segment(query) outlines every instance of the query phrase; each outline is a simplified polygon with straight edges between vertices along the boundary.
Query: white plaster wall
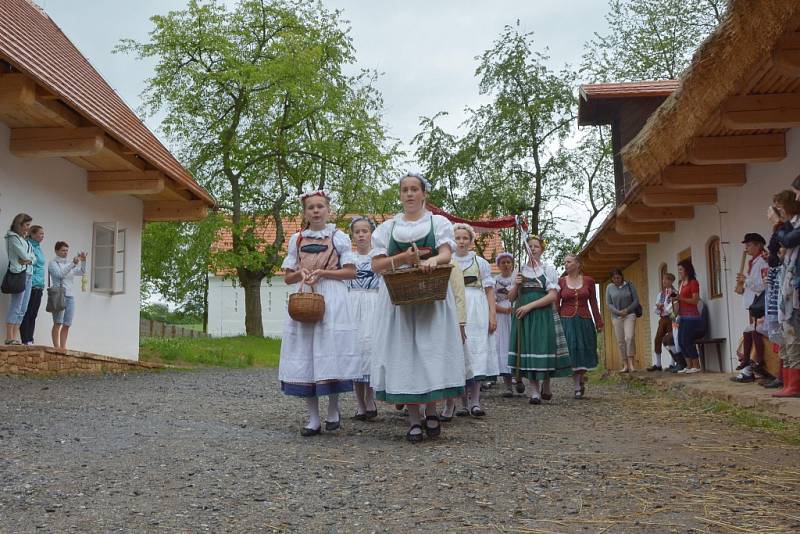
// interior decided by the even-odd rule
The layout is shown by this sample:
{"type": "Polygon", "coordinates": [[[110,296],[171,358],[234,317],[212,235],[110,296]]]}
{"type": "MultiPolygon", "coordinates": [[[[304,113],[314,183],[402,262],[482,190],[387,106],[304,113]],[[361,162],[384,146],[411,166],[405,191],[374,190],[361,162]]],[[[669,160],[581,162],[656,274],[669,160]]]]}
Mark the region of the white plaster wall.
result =
{"type": "MultiPolygon", "coordinates": [[[[226,280],[217,276],[211,276],[209,280],[208,307],[208,333],[215,337],[245,335],[245,303],[244,290],[231,279],[226,280]]],[[[284,282],[282,277],[277,276],[272,278],[270,282],[263,281],[261,288],[262,322],[265,337],[281,337],[284,321],[288,314],[287,306],[290,289],[284,282]]]]}
{"type": "MultiPolygon", "coordinates": [[[[666,262],[670,272],[677,274],[677,254],[690,246],[701,290],[700,296],[709,306],[711,337],[723,337],[729,340],[724,346],[723,369],[729,372],[736,364],[735,346],[748,321],[742,297],[733,292],[743,250],[742,239],[746,232],[758,232],[768,241],[771,234],[770,224],[766,218],[767,207],[771,204],[773,195],[789,186],[794,177],[800,174],[800,129],[791,129],[787,134],[786,141],[788,157],[779,162],[747,165],[747,183],[742,187],[718,189],[718,204],[711,206],[696,206],[694,220],[676,222],[676,232],[662,234],[659,243],[648,245],[647,250],[649,292],[652,302],[660,287],[658,272],[662,262],[666,262]],[[720,236],[723,267],[723,296],[709,301],[707,242],[714,235],[720,236]]],[[[716,370],[716,355],[713,348],[708,348],[705,354],[709,369],[716,370]]],[[[657,317],[651,313],[651,333],[656,331],[657,317]]]]}
{"type": "MultiPolygon", "coordinates": [[[[69,336],[68,348],[134,360],[138,359],[139,329],[139,305],[142,217],[142,201],[130,196],[100,197],[86,193],[86,171],[61,158],[32,159],[15,157],[8,151],[10,129],[0,122],[0,227],[4,236],[13,217],[21,211],[33,216],[33,224],[44,226],[45,236],[42,248],[48,261],[55,257],[53,246],[56,241],[65,241],[70,245],[71,254],[84,250],[91,253],[93,222],[118,221],[120,229],[126,229],[126,290],[124,294],[111,295],[91,292],[89,283],[86,291],[81,291],[80,279],[75,279],[76,314],[69,336]]],[[[35,344],[51,345],[50,334],[53,316],[45,311],[46,294],[39,312],[35,334],[35,344]]],[[[0,321],[4,321],[10,298],[8,295],[0,295],[0,321]]],[[[4,274],[7,267],[7,255],[4,240],[0,252],[0,277],[4,274]]],[[[86,265],[91,265],[91,257],[86,265]]]]}

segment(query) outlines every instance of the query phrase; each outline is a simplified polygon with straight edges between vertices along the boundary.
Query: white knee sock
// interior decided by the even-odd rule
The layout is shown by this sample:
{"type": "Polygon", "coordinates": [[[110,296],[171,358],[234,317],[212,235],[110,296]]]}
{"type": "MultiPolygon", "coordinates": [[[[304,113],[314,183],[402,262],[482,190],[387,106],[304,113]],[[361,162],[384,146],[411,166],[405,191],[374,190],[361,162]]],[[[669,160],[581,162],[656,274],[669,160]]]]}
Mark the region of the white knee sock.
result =
{"type": "Polygon", "coordinates": [[[309,420],[306,426],[308,428],[314,429],[319,428],[321,424],[319,410],[319,401],[318,397],[306,397],[307,408],[309,413],[309,420]]]}
{"type": "Polygon", "coordinates": [[[580,391],[581,387],[581,379],[582,375],[578,373],[574,374],[573,375],[574,387],[575,391],[580,391]]]}
{"type": "Polygon", "coordinates": [[[661,367],[662,366],[661,357],[661,353],[655,353],[654,351],[654,356],[655,366],[661,367]]]}
{"type": "Polygon", "coordinates": [[[529,381],[529,386],[531,390],[531,397],[534,398],[540,398],[539,381],[538,381],[533,380],[529,381]]]}
{"type": "Polygon", "coordinates": [[[329,422],[334,422],[339,421],[339,394],[332,394],[328,396],[329,398],[327,420],[329,422]]]}
{"type": "Polygon", "coordinates": [[[474,380],[470,387],[469,395],[470,399],[470,408],[480,405],[480,382],[474,380]]]}

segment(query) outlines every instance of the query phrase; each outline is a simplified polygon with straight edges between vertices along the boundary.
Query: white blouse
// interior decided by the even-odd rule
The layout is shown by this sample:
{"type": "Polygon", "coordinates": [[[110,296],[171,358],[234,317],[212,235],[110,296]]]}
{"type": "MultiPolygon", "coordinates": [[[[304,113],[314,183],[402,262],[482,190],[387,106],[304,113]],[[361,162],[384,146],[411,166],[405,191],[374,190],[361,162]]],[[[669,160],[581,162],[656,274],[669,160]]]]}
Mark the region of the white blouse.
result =
{"type": "Polygon", "coordinates": [[[343,266],[347,264],[351,264],[355,265],[355,258],[352,249],[351,240],[347,233],[336,229],[334,224],[328,223],[324,229],[320,230],[314,230],[306,229],[301,232],[293,234],[290,239],[288,246],[287,255],[280,268],[285,269],[297,270],[299,263],[298,248],[297,243],[300,233],[305,237],[317,238],[321,239],[333,235],[332,243],[338,254],[340,259],[339,264],[343,266]]]}
{"type": "Polygon", "coordinates": [[[458,263],[462,271],[466,269],[471,265],[473,258],[477,258],[477,262],[479,270],[479,276],[483,288],[494,287],[495,281],[491,274],[491,268],[488,262],[484,258],[479,256],[473,251],[469,251],[466,256],[461,256],[455,255],[453,256],[458,263]]]}
{"type": "Polygon", "coordinates": [[[373,248],[370,252],[370,257],[384,256],[388,255],[388,249],[393,233],[396,241],[409,243],[422,239],[430,232],[432,217],[436,248],[446,245],[455,250],[454,232],[450,221],[442,216],[432,214],[426,209],[423,216],[414,222],[405,220],[404,214],[400,213],[391,219],[385,221],[373,232],[372,239],[373,248]]]}
{"type": "Polygon", "coordinates": [[[546,289],[549,290],[553,289],[558,292],[561,289],[558,283],[559,277],[558,273],[552,265],[545,263],[540,263],[536,268],[532,267],[528,264],[522,267],[521,274],[526,278],[531,279],[540,277],[544,273],[546,280],[546,289]]]}

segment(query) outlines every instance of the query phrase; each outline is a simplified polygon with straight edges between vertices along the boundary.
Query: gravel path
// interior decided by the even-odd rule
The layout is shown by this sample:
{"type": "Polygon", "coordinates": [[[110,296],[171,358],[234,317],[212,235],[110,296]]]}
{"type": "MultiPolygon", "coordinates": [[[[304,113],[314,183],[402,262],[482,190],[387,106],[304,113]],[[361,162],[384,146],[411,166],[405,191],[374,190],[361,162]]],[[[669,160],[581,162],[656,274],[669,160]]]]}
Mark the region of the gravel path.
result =
{"type": "Polygon", "coordinates": [[[572,400],[569,380],[557,381],[551,404],[531,407],[524,397],[502,399],[497,388],[485,394],[486,419],[462,418],[446,425],[442,439],[411,446],[402,439],[407,423],[399,412],[382,405],[379,420],[370,423],[347,420],[354,411],[352,394],[344,397],[342,430],[312,438],[300,438],[304,403],[279,394],[275,370],[252,369],[149,373],[44,380],[0,378],[0,528],[3,532],[264,531],[313,532],[658,532],[727,532],[732,524],[743,532],[787,532],[800,530],[800,449],[765,434],[732,426],[696,409],[685,411],[676,399],[625,391],[620,385],[590,385],[587,400],[572,400]]]}

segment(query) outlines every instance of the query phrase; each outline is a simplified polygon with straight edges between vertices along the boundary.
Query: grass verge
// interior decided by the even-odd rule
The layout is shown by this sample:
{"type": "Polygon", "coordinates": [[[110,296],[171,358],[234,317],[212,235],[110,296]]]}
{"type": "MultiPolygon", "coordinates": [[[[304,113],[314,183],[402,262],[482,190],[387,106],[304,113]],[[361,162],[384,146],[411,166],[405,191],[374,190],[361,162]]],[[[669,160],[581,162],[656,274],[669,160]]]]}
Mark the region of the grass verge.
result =
{"type": "Polygon", "coordinates": [[[258,367],[278,367],[281,340],[270,338],[240,336],[238,337],[210,338],[143,338],[140,343],[140,361],[191,367],[202,366],[209,366],[235,368],[258,367]]]}

